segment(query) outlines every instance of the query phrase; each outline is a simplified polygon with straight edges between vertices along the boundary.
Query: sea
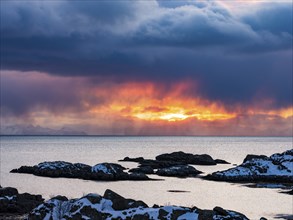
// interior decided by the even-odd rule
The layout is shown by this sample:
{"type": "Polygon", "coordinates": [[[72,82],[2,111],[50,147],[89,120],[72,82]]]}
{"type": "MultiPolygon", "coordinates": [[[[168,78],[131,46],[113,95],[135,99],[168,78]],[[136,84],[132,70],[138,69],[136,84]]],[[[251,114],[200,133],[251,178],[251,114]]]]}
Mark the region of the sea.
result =
{"type": "MultiPolygon", "coordinates": [[[[202,209],[212,209],[216,206],[243,213],[250,219],[259,219],[263,217],[270,219],[278,219],[283,216],[293,215],[293,199],[292,195],[280,193],[280,189],[272,188],[251,188],[243,184],[209,181],[198,178],[177,178],[167,177],[160,181],[117,181],[109,182],[73,179],[40,177],[28,174],[9,173],[13,169],[25,165],[34,165],[46,161],[61,161],[76,162],[94,165],[103,162],[111,162],[116,163],[125,157],[141,157],[153,159],[160,154],[180,151],[196,154],[209,154],[215,159],[224,159],[232,164],[221,164],[214,166],[194,166],[197,170],[204,171],[204,175],[220,170],[224,170],[232,167],[236,164],[240,165],[247,154],[268,155],[292,149],[292,137],[219,137],[157,136],[0,136],[0,150],[1,168],[0,183],[2,187],[16,187],[20,193],[25,192],[42,195],[47,199],[57,195],[63,195],[69,198],[79,198],[89,193],[103,194],[106,189],[110,189],[125,197],[145,201],[150,207],[154,204],[163,205],[195,206],[202,209]],[[181,191],[186,192],[170,192],[170,190],[181,191]]],[[[120,164],[128,168],[138,167],[136,162],[120,162],[120,164]]],[[[163,179],[155,175],[149,176],[154,178],[163,179]]]]}

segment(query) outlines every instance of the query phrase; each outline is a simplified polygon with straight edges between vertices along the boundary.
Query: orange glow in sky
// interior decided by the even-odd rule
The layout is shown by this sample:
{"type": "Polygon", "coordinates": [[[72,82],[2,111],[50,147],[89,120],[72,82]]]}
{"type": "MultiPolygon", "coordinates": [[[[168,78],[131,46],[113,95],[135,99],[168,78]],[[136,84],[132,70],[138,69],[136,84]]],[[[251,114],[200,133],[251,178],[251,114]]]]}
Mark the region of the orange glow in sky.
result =
{"type": "MultiPolygon", "coordinates": [[[[230,119],[236,116],[236,113],[227,112],[223,106],[217,103],[212,103],[201,99],[182,95],[186,91],[187,91],[190,85],[186,81],[175,85],[166,92],[164,89],[160,89],[158,85],[151,84],[129,83],[131,84],[122,85],[112,90],[115,95],[108,105],[107,111],[117,115],[134,119],[152,121],[160,120],[172,122],[181,121],[192,118],[209,121],[230,119]]],[[[98,108],[93,108],[92,111],[96,112],[100,112],[98,108]]],[[[98,90],[96,94],[101,94],[98,90]]]]}
{"type": "MultiPolygon", "coordinates": [[[[144,120],[149,120],[153,121],[158,120],[163,120],[171,122],[181,121],[190,118],[195,118],[199,120],[206,120],[208,121],[229,119],[235,117],[236,115],[232,113],[228,113],[220,111],[212,111],[205,107],[201,106],[190,106],[189,108],[182,106],[169,106],[172,104],[169,104],[160,109],[156,107],[148,107],[134,106],[130,111],[126,112],[121,109],[121,114],[126,117],[132,117],[144,120]]],[[[114,105],[113,110],[117,110],[120,108],[114,105]]]]}
{"type": "MultiPolygon", "coordinates": [[[[100,114],[105,113],[122,117],[146,121],[162,121],[173,122],[182,121],[188,119],[195,119],[203,121],[212,121],[232,119],[241,114],[255,115],[259,114],[271,116],[275,115],[285,118],[292,116],[292,107],[275,111],[269,110],[267,111],[255,109],[244,110],[240,113],[239,109],[232,111],[228,111],[223,104],[189,96],[183,96],[184,92],[188,90],[189,86],[188,82],[182,82],[175,85],[169,91],[161,90],[159,86],[149,83],[128,83],[117,86],[111,88],[111,95],[107,103],[101,107],[102,106],[91,106],[89,111],[95,114],[100,114]]],[[[99,92],[97,89],[96,94],[104,96],[105,94],[105,90],[99,92]]],[[[106,92],[108,96],[109,91],[106,92]]]]}

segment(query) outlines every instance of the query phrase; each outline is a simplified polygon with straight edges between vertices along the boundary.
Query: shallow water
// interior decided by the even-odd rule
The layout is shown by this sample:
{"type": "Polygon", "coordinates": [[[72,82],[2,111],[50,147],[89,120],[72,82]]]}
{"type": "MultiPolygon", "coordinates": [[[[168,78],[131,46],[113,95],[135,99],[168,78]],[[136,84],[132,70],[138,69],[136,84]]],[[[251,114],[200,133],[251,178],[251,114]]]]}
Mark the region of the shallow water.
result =
{"type": "MultiPolygon", "coordinates": [[[[182,151],[197,154],[209,153],[212,157],[229,161],[232,165],[202,166],[194,166],[199,170],[208,173],[229,168],[234,164],[240,164],[247,154],[257,154],[270,155],[277,152],[282,152],[292,148],[292,137],[91,137],[46,137],[20,136],[16,137],[1,136],[1,185],[16,187],[21,192],[40,194],[48,198],[58,194],[64,195],[70,198],[80,197],[85,194],[92,192],[102,194],[107,188],[111,189],[125,197],[142,200],[151,205],[155,203],[161,205],[169,204],[173,205],[194,206],[205,209],[211,209],[216,206],[241,212],[251,219],[258,219],[262,216],[270,219],[278,215],[293,215],[293,205],[292,196],[280,193],[278,189],[251,188],[236,184],[208,181],[197,178],[180,179],[176,178],[167,178],[163,181],[146,181],[140,182],[130,181],[108,182],[98,182],[74,179],[37,177],[32,175],[9,173],[10,170],[25,165],[34,165],[40,162],[60,160],[85,163],[90,165],[94,165],[101,162],[116,162],[126,156],[133,157],[143,156],[145,158],[153,158],[158,154],[177,151],[182,151]],[[181,190],[190,192],[173,193],[167,190],[181,190]]],[[[136,167],[137,163],[121,162],[122,165],[129,168],[136,167]]],[[[161,177],[152,176],[156,179],[161,177]]]]}

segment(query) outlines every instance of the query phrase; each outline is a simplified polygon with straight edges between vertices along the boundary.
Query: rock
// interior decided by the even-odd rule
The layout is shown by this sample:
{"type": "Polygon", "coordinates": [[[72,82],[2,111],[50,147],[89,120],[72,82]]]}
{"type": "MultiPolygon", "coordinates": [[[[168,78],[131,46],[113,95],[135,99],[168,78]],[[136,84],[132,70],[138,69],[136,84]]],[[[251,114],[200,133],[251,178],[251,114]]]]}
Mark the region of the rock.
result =
{"type": "Polygon", "coordinates": [[[0,188],[0,213],[24,214],[29,212],[43,202],[44,200],[41,195],[32,195],[28,193],[19,194],[17,190],[17,189],[10,187],[6,187],[4,188],[0,188]]]}
{"type": "Polygon", "coordinates": [[[154,174],[154,170],[153,169],[151,166],[145,166],[141,167],[135,168],[129,170],[129,172],[138,173],[150,174],[154,174]]]}
{"type": "Polygon", "coordinates": [[[54,199],[62,201],[68,201],[68,198],[64,196],[58,195],[57,196],[50,198],[53,199],[54,199]]]}
{"type": "Polygon", "coordinates": [[[99,163],[92,167],[88,165],[80,163],[71,163],[63,161],[54,161],[52,162],[44,162],[39,164],[32,167],[27,166],[23,166],[17,169],[14,169],[10,172],[19,173],[26,173],[35,175],[40,176],[51,177],[58,178],[56,177],[75,178],[89,180],[107,181],[126,180],[151,180],[146,175],[142,173],[138,174],[130,173],[125,172],[126,168],[118,164],[112,163],[99,163]]]}
{"type": "MultiPolygon", "coordinates": [[[[92,208],[93,207],[87,206],[83,206],[80,210],[81,217],[82,216],[86,216],[90,219],[93,220],[97,220],[102,219],[102,213],[97,210],[92,208]]],[[[83,218],[78,218],[81,219],[83,218]]]]}
{"type": "Polygon", "coordinates": [[[187,218],[184,218],[184,215],[194,213],[193,211],[198,211],[196,210],[191,210],[193,209],[185,210],[187,209],[183,210],[178,210],[174,209],[171,216],[172,219],[177,219],[175,220],[179,219],[184,220],[187,218]]]}
{"type": "Polygon", "coordinates": [[[191,169],[187,170],[187,165],[191,164],[196,165],[208,165],[225,164],[229,164],[227,161],[219,159],[214,160],[210,155],[204,154],[199,155],[195,154],[187,153],[180,151],[179,152],[167,153],[156,156],[156,160],[150,159],[145,159],[142,157],[133,158],[125,157],[122,161],[126,161],[137,162],[140,164],[138,168],[131,169],[128,171],[134,173],[155,174],[162,176],[168,176],[181,177],[196,176],[200,171],[197,172],[191,169]],[[178,167],[185,165],[184,169],[181,167],[182,169],[176,173],[169,171],[170,167],[178,167]],[[154,169],[159,169],[156,173],[154,169]]]}
{"type": "Polygon", "coordinates": [[[24,173],[33,174],[35,170],[34,167],[27,166],[23,166],[18,169],[14,169],[9,172],[13,173],[24,173]]]}
{"type": "Polygon", "coordinates": [[[132,217],[131,220],[150,220],[150,217],[148,213],[144,213],[146,214],[137,214],[132,217]]]}
{"type": "Polygon", "coordinates": [[[174,166],[166,168],[158,169],[159,170],[155,173],[158,175],[161,176],[165,176],[182,177],[193,177],[203,172],[197,170],[193,167],[188,165],[176,165],[178,166],[174,166]]]}
{"type": "Polygon", "coordinates": [[[130,180],[150,180],[150,179],[146,174],[142,173],[130,173],[132,174],[128,174],[127,179],[130,180]]]}
{"type": "Polygon", "coordinates": [[[101,163],[96,165],[91,168],[91,172],[95,173],[112,174],[114,175],[119,173],[123,172],[123,170],[127,169],[122,166],[118,164],[110,163],[101,163]]]}
{"type": "Polygon", "coordinates": [[[281,183],[287,183],[291,184],[293,181],[293,149],[287,151],[280,154],[274,154],[270,157],[262,155],[247,155],[242,164],[227,170],[215,172],[211,174],[204,177],[205,179],[218,181],[241,182],[258,182],[281,183]]]}
{"type": "Polygon", "coordinates": [[[153,160],[147,159],[149,160],[145,160],[142,162],[140,162],[140,167],[144,167],[149,166],[154,169],[165,168],[167,168],[171,166],[182,165],[186,165],[186,163],[185,162],[175,161],[163,161],[153,160]]]}
{"type": "Polygon", "coordinates": [[[132,158],[126,157],[122,160],[118,160],[120,161],[133,162],[143,162],[145,159],[142,157],[132,158]]]}
{"type": "Polygon", "coordinates": [[[263,155],[256,155],[248,154],[243,161],[243,163],[248,162],[246,161],[250,161],[254,159],[261,159],[268,160],[269,158],[267,156],[263,155]]]}
{"type": "Polygon", "coordinates": [[[190,193],[190,191],[182,190],[167,190],[167,192],[178,193],[190,193]]]}
{"type": "Polygon", "coordinates": [[[211,156],[206,154],[198,155],[194,155],[189,153],[185,153],[181,151],[177,152],[175,152],[168,154],[162,154],[157,156],[156,159],[156,160],[161,161],[174,161],[181,162],[185,164],[204,165],[216,165],[216,163],[211,156]]]}
{"type": "Polygon", "coordinates": [[[191,160],[189,164],[202,165],[216,165],[216,163],[211,156],[206,154],[201,154],[203,155],[194,155],[194,156],[191,160]]]}
{"type": "Polygon", "coordinates": [[[54,220],[65,219],[69,220],[90,219],[96,220],[115,219],[143,220],[156,219],[168,219],[172,220],[195,219],[215,219],[220,220],[229,219],[248,220],[245,216],[239,213],[233,211],[225,210],[219,207],[215,207],[214,211],[210,210],[201,210],[195,207],[191,208],[176,206],[161,206],[155,205],[151,208],[147,206],[144,202],[125,198],[122,196],[110,190],[106,190],[103,197],[96,194],[89,194],[79,199],[73,199],[65,201],[59,200],[54,198],[49,200],[37,207],[29,213],[28,220],[43,219],[49,219],[54,220]]]}
{"type": "Polygon", "coordinates": [[[104,198],[112,201],[112,208],[115,210],[123,210],[128,208],[128,201],[126,201],[126,199],[121,196],[110,190],[107,190],[104,195],[104,198]]]}
{"type": "Polygon", "coordinates": [[[289,190],[286,190],[280,192],[282,193],[290,195],[293,195],[293,189],[289,190]]]}
{"type": "Polygon", "coordinates": [[[218,164],[230,164],[230,163],[224,160],[220,159],[215,159],[215,162],[218,164]]]}
{"type": "Polygon", "coordinates": [[[148,208],[148,205],[142,201],[140,200],[137,201],[133,200],[134,201],[130,201],[128,205],[129,205],[129,208],[137,208],[141,207],[144,208],[148,208]]]}
{"type": "Polygon", "coordinates": [[[159,209],[158,219],[167,219],[167,214],[168,216],[169,212],[163,209],[159,209]]]}
{"type": "Polygon", "coordinates": [[[213,220],[214,212],[211,210],[201,210],[199,213],[198,220],[213,220]]]}
{"type": "Polygon", "coordinates": [[[136,208],[141,207],[146,208],[148,207],[145,203],[141,201],[137,201],[130,199],[126,199],[118,194],[108,189],[105,192],[103,197],[106,199],[110,200],[112,202],[112,206],[114,210],[122,210],[132,208],[136,208]]]}
{"type": "Polygon", "coordinates": [[[18,194],[18,190],[15,188],[10,187],[6,187],[4,188],[0,188],[0,197],[9,196],[17,195],[18,194]]]}
{"type": "Polygon", "coordinates": [[[225,216],[229,215],[228,214],[228,212],[222,208],[217,206],[212,210],[215,212],[220,215],[225,216]]]}

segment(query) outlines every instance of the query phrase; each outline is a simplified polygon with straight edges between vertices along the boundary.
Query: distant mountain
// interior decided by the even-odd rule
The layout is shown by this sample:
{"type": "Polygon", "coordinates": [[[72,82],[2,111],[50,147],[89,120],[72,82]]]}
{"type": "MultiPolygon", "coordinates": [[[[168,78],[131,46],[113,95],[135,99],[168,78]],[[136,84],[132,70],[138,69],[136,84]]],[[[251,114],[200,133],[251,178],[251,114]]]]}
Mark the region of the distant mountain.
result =
{"type": "Polygon", "coordinates": [[[45,128],[40,126],[26,125],[11,125],[9,126],[1,126],[1,135],[87,135],[86,133],[82,131],[78,131],[74,129],[66,127],[64,127],[58,130],[58,129],[45,128]]]}

